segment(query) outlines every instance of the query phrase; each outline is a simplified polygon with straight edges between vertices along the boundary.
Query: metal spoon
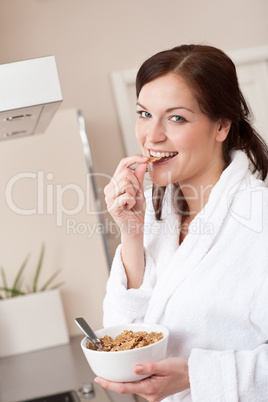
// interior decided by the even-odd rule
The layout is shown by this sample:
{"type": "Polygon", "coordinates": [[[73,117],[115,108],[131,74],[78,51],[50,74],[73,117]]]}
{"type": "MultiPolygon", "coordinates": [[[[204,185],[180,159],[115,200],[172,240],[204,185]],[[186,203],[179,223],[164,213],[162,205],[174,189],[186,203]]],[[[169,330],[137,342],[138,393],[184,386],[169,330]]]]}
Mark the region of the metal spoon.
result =
{"type": "Polygon", "coordinates": [[[85,320],[81,317],[77,318],[75,320],[76,323],[79,327],[89,339],[99,350],[104,351],[101,344],[100,340],[85,320]]]}

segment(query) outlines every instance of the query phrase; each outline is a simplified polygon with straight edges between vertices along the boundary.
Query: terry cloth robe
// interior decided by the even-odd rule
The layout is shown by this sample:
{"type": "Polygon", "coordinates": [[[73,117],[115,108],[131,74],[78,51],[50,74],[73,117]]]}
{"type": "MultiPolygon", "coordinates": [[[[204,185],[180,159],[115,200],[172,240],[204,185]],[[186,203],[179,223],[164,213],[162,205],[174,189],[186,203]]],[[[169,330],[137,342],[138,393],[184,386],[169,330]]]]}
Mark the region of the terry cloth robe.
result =
{"type": "Polygon", "coordinates": [[[237,151],[232,154],[232,162],[223,172],[219,180],[213,188],[208,201],[203,209],[190,224],[189,231],[183,243],[179,246],[180,220],[171,207],[171,191],[165,197],[164,219],[160,222],[155,221],[151,200],[148,196],[144,238],[146,262],[143,282],[139,289],[127,289],[127,280],[121,258],[119,245],[114,259],[104,301],[104,326],[133,322],[159,323],[167,327],[170,332],[168,356],[184,356],[188,359],[191,388],[166,398],[167,401],[222,402],[268,402],[268,302],[268,190],[262,181],[256,179],[249,171],[248,159],[242,151],[237,151]]]}

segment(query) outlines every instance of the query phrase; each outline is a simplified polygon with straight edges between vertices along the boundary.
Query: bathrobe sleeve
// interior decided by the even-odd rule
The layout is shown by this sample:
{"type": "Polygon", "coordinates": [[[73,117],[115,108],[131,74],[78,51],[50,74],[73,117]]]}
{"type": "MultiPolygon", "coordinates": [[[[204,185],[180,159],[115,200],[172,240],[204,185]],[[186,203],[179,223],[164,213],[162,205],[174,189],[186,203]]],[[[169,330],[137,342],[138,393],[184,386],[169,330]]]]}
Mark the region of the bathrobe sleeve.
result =
{"type": "Polygon", "coordinates": [[[256,292],[251,306],[250,319],[261,341],[259,346],[252,350],[247,350],[237,351],[232,350],[218,351],[211,350],[193,349],[190,355],[189,362],[189,374],[191,386],[192,402],[206,401],[207,402],[266,402],[268,399],[268,300],[268,278],[256,292]]]}
{"type": "Polygon", "coordinates": [[[133,322],[142,322],[148,306],[148,304],[152,294],[156,279],[155,274],[155,264],[149,252],[145,248],[145,259],[146,263],[144,276],[142,285],[137,289],[127,289],[127,279],[121,257],[121,245],[119,245],[116,251],[106,289],[106,294],[103,305],[103,323],[104,327],[119,324],[133,322]]]}

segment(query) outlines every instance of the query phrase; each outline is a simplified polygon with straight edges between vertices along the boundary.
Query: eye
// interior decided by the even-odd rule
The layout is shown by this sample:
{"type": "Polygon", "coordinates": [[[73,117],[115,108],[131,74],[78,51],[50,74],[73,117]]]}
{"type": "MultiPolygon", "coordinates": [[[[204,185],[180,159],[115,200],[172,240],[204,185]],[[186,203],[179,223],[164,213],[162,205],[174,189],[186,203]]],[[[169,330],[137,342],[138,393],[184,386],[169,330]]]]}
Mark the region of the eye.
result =
{"type": "Polygon", "coordinates": [[[152,117],[152,116],[149,112],[140,110],[140,112],[138,109],[137,114],[138,114],[140,118],[144,118],[146,119],[152,117]]]}
{"type": "Polygon", "coordinates": [[[186,120],[185,118],[181,116],[176,115],[174,116],[173,116],[169,119],[171,120],[178,123],[183,122],[187,121],[186,120]]]}

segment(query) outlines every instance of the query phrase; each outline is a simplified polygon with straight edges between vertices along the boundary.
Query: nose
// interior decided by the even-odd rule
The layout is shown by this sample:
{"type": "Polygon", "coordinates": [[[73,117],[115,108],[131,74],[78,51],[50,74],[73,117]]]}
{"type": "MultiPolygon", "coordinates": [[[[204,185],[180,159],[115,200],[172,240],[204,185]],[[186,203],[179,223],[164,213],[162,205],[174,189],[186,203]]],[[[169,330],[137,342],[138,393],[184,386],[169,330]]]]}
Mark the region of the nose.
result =
{"type": "Polygon", "coordinates": [[[150,124],[147,125],[146,130],[146,139],[147,143],[156,143],[165,141],[167,137],[165,133],[165,128],[163,124],[159,121],[154,121],[154,123],[151,119],[150,124]]]}

